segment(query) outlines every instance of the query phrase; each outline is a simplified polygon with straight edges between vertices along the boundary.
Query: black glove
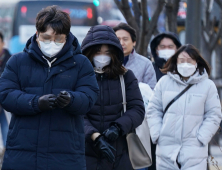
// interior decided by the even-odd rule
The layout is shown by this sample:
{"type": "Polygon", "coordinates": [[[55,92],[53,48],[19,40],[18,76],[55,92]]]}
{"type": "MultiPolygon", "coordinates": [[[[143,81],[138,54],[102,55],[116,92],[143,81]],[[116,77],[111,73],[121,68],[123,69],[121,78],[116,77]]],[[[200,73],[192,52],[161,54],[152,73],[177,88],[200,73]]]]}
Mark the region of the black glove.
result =
{"type": "Polygon", "coordinates": [[[61,91],[60,94],[58,94],[57,98],[56,103],[59,108],[64,108],[65,107],[70,103],[71,99],[71,95],[66,91],[61,91]]]}
{"type": "Polygon", "coordinates": [[[49,95],[45,95],[41,96],[38,100],[38,104],[39,108],[41,111],[45,111],[53,109],[57,108],[56,107],[55,100],[56,102],[56,96],[53,94],[47,94],[49,95]]]}
{"type": "Polygon", "coordinates": [[[114,148],[107,142],[105,140],[103,135],[101,135],[97,137],[94,142],[95,144],[94,146],[98,149],[102,156],[103,157],[107,158],[109,162],[114,163],[115,161],[115,157],[111,150],[112,148],[115,152],[116,151],[115,148],[114,148]]]}
{"type": "Polygon", "coordinates": [[[120,128],[116,125],[112,125],[112,126],[103,132],[104,136],[110,141],[115,141],[120,135],[120,128]]]}

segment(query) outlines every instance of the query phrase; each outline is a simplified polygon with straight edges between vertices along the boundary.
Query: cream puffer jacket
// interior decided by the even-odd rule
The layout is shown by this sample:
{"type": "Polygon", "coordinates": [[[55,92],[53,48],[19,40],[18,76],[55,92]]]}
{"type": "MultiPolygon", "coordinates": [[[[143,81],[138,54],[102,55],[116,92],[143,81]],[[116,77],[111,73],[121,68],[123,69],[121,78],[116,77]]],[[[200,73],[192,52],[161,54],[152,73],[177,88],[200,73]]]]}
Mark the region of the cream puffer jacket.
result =
{"type": "Polygon", "coordinates": [[[187,160],[197,158],[205,158],[208,156],[207,149],[207,145],[218,129],[222,118],[220,101],[215,84],[208,77],[206,70],[204,72],[201,76],[198,71],[185,82],[181,80],[178,74],[169,73],[161,78],[154,90],[154,94],[151,98],[148,108],[148,114],[147,119],[150,130],[150,132],[153,143],[157,143],[156,155],[161,158],[161,156],[165,160],[172,160],[174,163],[181,151],[183,153],[181,158],[187,160]],[[172,104],[164,115],[163,112],[168,103],[185,88],[189,84],[195,84],[177,100],[172,104]]]}

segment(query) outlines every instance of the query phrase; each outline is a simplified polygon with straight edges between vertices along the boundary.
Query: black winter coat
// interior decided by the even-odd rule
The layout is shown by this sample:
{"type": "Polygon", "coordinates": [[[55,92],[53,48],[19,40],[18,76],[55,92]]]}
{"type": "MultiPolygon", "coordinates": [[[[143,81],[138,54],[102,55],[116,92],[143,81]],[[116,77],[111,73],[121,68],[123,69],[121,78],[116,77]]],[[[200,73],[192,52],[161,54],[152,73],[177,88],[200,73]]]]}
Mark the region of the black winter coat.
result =
{"type": "Polygon", "coordinates": [[[128,70],[124,76],[126,91],[127,111],[121,117],[121,113],[123,109],[123,101],[120,81],[119,78],[113,80],[109,79],[103,74],[97,74],[97,79],[100,90],[100,95],[96,103],[91,110],[85,117],[85,124],[86,146],[86,154],[87,170],[107,170],[111,169],[120,170],[128,170],[133,169],[129,160],[126,139],[126,134],[133,130],[141,124],[144,118],[144,106],[140,90],[138,86],[138,82],[131,70],[128,70]],[[103,131],[110,127],[110,124],[114,122],[117,123],[121,129],[122,136],[118,138],[116,142],[111,143],[116,150],[117,151],[113,153],[116,157],[116,161],[113,165],[106,160],[105,159],[101,159],[101,155],[95,150],[91,136],[95,132],[103,133],[103,131]]]}
{"type": "MultiPolygon", "coordinates": [[[[133,170],[131,163],[129,159],[128,151],[126,139],[126,134],[140,125],[143,121],[145,112],[143,100],[138,86],[138,82],[132,71],[128,70],[124,76],[126,91],[127,109],[126,113],[121,116],[121,112],[123,111],[123,100],[120,81],[119,76],[115,79],[109,79],[104,72],[104,74],[96,74],[98,83],[100,90],[100,94],[95,105],[93,107],[86,115],[84,120],[85,124],[86,152],[86,160],[87,170],[133,170]],[[116,150],[114,153],[116,159],[114,164],[109,163],[106,159],[102,158],[98,151],[94,148],[94,144],[91,138],[92,134],[96,132],[103,133],[103,131],[110,127],[110,125],[114,122],[118,124],[121,130],[122,137],[121,135],[115,142],[111,143],[116,150]]],[[[123,61],[124,57],[121,45],[113,29],[107,26],[103,26],[102,25],[91,27],[81,46],[83,52],[89,47],[98,44],[109,44],[115,46],[118,50],[118,56],[117,56],[120,61],[123,61]]]]}
{"type": "Polygon", "coordinates": [[[36,35],[29,39],[24,52],[19,53],[11,57],[7,63],[4,71],[0,80],[0,102],[5,109],[12,113],[12,118],[10,123],[5,153],[2,170],[85,170],[85,149],[84,121],[83,117],[92,107],[96,101],[99,91],[98,86],[92,65],[86,57],[82,55],[79,44],[76,38],[70,33],[63,49],[54,57],[58,59],[49,67],[40,50],[36,41],[36,35]],[[68,91],[71,95],[72,99],[69,105],[63,109],[57,108],[50,111],[41,112],[38,106],[38,100],[40,96],[48,94],[58,94],[64,90],[68,91]]]}

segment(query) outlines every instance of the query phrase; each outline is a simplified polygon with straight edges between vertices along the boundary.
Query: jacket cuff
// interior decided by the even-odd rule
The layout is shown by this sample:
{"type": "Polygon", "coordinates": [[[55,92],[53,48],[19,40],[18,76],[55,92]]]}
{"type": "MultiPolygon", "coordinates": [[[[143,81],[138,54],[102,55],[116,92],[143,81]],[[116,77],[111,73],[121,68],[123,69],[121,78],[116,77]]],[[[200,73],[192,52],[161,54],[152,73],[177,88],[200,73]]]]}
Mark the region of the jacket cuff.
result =
{"type": "Polygon", "coordinates": [[[71,106],[72,106],[74,99],[74,95],[73,97],[72,93],[68,92],[70,94],[71,98],[70,103],[65,107],[67,108],[71,106]]]}
{"type": "Polygon", "coordinates": [[[122,131],[121,127],[118,123],[114,122],[111,122],[109,127],[113,126],[117,128],[120,134],[121,137],[122,135],[122,131]]]}
{"type": "Polygon", "coordinates": [[[39,96],[37,96],[33,99],[32,104],[32,106],[34,110],[34,112],[38,113],[42,111],[39,109],[38,102],[39,96]]]}
{"type": "Polygon", "coordinates": [[[210,139],[205,139],[202,137],[200,136],[202,135],[197,135],[197,138],[199,141],[200,142],[204,145],[202,146],[206,146],[210,141],[210,139]]]}
{"type": "Polygon", "coordinates": [[[153,144],[157,144],[158,140],[158,138],[153,140],[151,137],[152,141],[153,144]]]}
{"type": "Polygon", "coordinates": [[[158,143],[159,135],[160,137],[159,133],[157,136],[157,134],[155,135],[149,134],[151,135],[151,139],[153,144],[157,144],[158,143]]]}
{"type": "Polygon", "coordinates": [[[99,133],[99,131],[97,130],[92,130],[87,134],[85,134],[85,140],[88,142],[93,142],[93,140],[91,138],[92,134],[95,133],[99,133]]]}

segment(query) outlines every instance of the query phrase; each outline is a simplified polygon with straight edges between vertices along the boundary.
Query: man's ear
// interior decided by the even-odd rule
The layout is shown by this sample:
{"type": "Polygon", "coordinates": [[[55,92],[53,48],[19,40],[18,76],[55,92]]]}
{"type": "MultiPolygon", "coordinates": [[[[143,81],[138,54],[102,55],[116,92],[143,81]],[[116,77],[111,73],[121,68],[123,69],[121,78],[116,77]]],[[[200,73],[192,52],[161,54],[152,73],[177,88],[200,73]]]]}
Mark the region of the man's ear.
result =
{"type": "Polygon", "coordinates": [[[136,42],[137,41],[133,42],[133,46],[135,47],[136,46],[136,42]]]}

